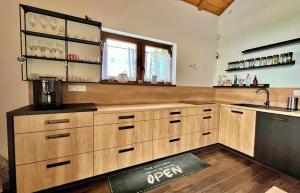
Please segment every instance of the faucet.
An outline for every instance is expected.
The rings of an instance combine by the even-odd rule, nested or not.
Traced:
[[[265,103],[264,103],[266,108],[269,108],[270,107],[270,103],[269,96],[270,95],[268,90],[265,88],[261,88],[257,90],[256,93],[259,93],[261,91],[265,91],[267,95],[267,97]]]

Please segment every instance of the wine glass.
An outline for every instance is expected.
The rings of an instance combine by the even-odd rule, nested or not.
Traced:
[[[49,18],[48,22],[52,30],[55,32],[57,28],[58,24],[56,19],[54,18]]]
[[[46,16],[42,15],[40,17],[40,23],[44,31],[46,31],[47,27],[47,22],[48,24]]]
[[[33,27],[34,28],[36,26],[37,22],[37,16],[35,14],[31,13],[29,16],[29,22],[32,28]]]

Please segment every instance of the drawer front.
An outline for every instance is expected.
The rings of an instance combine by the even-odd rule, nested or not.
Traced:
[[[19,134],[15,135],[15,147],[16,165],[31,163],[50,159],[54,159],[60,157],[68,156],[76,154],[84,153],[93,151],[93,127],[83,127],[81,128],[67,129],[61,130],[42,132]]]
[[[193,116],[188,116],[186,117],[180,117],[176,118],[164,119],[154,120],[153,135],[153,139],[156,139],[170,137],[184,134],[191,133],[193,129]]]
[[[153,121],[142,121],[138,122],[134,122],[118,124],[109,125],[95,126],[94,131],[94,146],[95,150],[100,150],[109,148],[118,147],[135,143],[148,141],[152,140],[152,137]]]
[[[93,176],[93,153],[87,153],[83,154],[61,158],[30,164],[18,166],[16,168],[17,192],[24,193],[29,193],[53,187],[64,184],[83,179]]]
[[[182,117],[192,115],[194,115],[194,109],[192,108],[183,108],[179,109],[172,109],[166,110],[154,111],[154,119],[162,119],[171,118]]]
[[[201,114],[203,115],[198,115],[194,116],[194,131],[202,131],[216,129],[218,128],[218,115],[216,114]]]
[[[147,120],[152,120],[153,118],[153,111],[143,111],[141,112],[123,112],[109,113],[105,113],[95,112],[94,117],[94,125],[102,125],[111,124],[124,123],[140,121]]]
[[[206,105],[196,108],[195,109],[195,114],[203,114],[214,113],[218,113],[218,110],[217,105]]]
[[[190,134],[190,137],[191,149],[195,149],[210,145],[214,144],[218,142],[218,134],[217,130],[211,130],[207,131],[197,132]]]
[[[110,172],[115,170],[124,168],[135,165],[152,160],[152,141],[148,142],[147,142],[130,145],[125,146],[121,147],[108,149],[97,151],[94,154],[94,175],[98,175]]]
[[[190,150],[191,149],[190,142],[190,134],[186,135],[176,136],[173,137],[155,140],[153,142],[153,158],[156,159],[172,155],[186,151]]]
[[[14,119],[14,126],[15,134],[41,131],[54,130],[71,128],[93,126],[93,112],[80,112],[76,113],[63,113],[53,114],[37,115],[19,116],[15,116]]]

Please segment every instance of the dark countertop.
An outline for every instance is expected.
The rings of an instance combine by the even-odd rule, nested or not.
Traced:
[[[48,110],[36,110],[34,106],[32,105],[28,105],[14,110],[9,112],[7,112],[7,116],[16,116],[29,115],[48,114],[61,113],[80,112],[97,111],[97,107],[92,103],[83,103],[79,104],[63,104],[60,108]]]

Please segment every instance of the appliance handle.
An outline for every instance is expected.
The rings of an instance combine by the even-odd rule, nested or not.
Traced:
[[[284,122],[289,122],[289,120],[284,118],[274,117],[273,116],[273,120]]]

